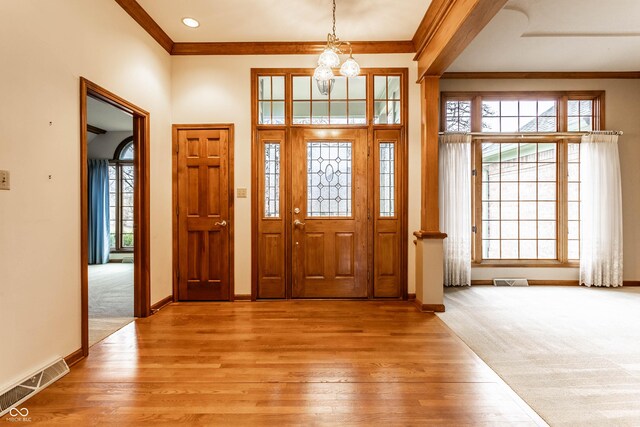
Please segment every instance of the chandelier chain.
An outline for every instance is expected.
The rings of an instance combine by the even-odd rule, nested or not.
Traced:
[[[332,32],[334,39],[336,36],[336,0],[333,0],[333,11],[332,9],[333,15],[333,29],[332,27],[333,34]]]

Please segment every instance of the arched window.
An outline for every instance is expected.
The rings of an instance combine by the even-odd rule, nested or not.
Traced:
[[[114,153],[114,161],[133,161],[134,157],[134,153],[133,136],[131,136],[126,138],[119,144]]]
[[[134,210],[134,146],[133,135],[122,141],[115,150],[113,158],[110,162],[109,175],[110,183],[110,243],[112,252],[125,252],[132,251],[134,244],[133,240]]]

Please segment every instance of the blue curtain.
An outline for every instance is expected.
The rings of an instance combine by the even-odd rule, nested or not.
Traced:
[[[109,213],[109,167],[108,160],[100,159],[89,159],[88,164],[88,258],[89,264],[103,264],[108,262],[109,258],[110,245],[109,236],[110,232],[109,228],[110,224]]]

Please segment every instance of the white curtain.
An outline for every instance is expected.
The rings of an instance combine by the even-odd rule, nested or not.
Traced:
[[[472,231],[471,220],[471,135],[457,133],[445,134],[440,137],[439,169],[440,183],[439,188],[440,222],[442,231],[447,234],[447,238],[443,240],[444,252],[444,286],[469,286],[471,282],[471,235]]]
[[[580,270],[580,283],[589,286],[623,286],[623,244],[621,178],[618,148],[618,136],[604,133],[593,133],[583,137],[580,150],[581,201],[580,206],[581,221]]]

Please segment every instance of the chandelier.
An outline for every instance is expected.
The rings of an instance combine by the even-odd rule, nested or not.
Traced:
[[[318,67],[314,70],[314,75],[319,91],[324,95],[329,94],[333,88],[334,78],[333,68],[337,68],[340,64],[340,59],[339,55],[344,53],[341,46],[345,45],[349,47],[349,57],[344,61],[340,67],[340,74],[346,77],[357,77],[360,73],[360,66],[354,59],[352,55],[352,47],[350,42],[342,42],[336,35],[336,1],[333,0],[333,22],[332,33],[327,34],[327,44],[320,56],[318,60]]]

